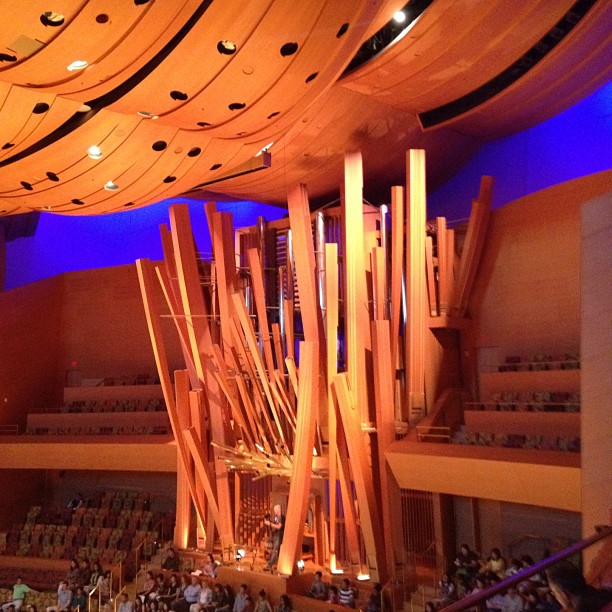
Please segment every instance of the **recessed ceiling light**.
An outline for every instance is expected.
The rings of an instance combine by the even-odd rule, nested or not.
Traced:
[[[137,114],[142,117],[146,118],[150,118],[152,117],[152,113],[145,111],[138,111]]]
[[[113,181],[109,181],[104,185],[104,189],[110,191],[115,191],[119,189],[119,186],[115,183]]]
[[[88,66],[88,62],[84,60],[76,60],[67,66],[67,70],[70,71],[75,71],[82,70]]]
[[[87,149],[87,153],[90,158],[96,160],[102,158],[103,154],[100,148],[96,145],[92,145]]]
[[[393,20],[397,23],[404,23],[406,20],[406,15],[403,11],[399,10],[401,11],[396,11],[393,16]]]

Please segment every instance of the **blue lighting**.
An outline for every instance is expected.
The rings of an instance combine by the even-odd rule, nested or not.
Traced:
[[[494,207],[498,207],[526,195],[563,182],[612,168],[612,82],[603,87],[571,108],[544,122],[517,134],[483,145],[473,159],[442,187],[428,197],[428,217],[446,216],[450,219],[468,218],[472,199],[477,195],[481,176],[490,175],[495,176]]]
[[[159,224],[169,224],[168,207],[174,203],[188,203],[195,237],[199,251],[208,252],[212,250],[202,201],[173,198],[145,207],[112,214],[96,216],[67,216],[41,213],[35,237],[23,238],[7,243],[7,270],[5,288],[9,289],[66,272],[135,263],[138,258],[161,260],[163,256],[159,231]],[[232,212],[235,228],[256,225],[258,215],[270,221],[284,217],[288,213],[285,209],[249,201],[233,201],[229,202],[217,202],[217,210]]]

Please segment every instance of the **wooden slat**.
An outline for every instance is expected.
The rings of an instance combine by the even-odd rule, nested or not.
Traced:
[[[447,254],[448,242],[446,224],[446,217],[436,217],[436,237],[438,265],[438,285],[439,311],[442,316],[448,314],[449,308],[449,264]]]
[[[290,575],[294,572],[296,560],[301,551],[302,542],[309,497],[312,472],[312,461],[315,433],[314,407],[318,397],[319,375],[318,347],[316,343],[305,341],[300,344],[300,372],[302,380],[298,402],[296,438],[286,518],[286,527],[278,561],[279,574]]]
[[[169,419],[177,445],[178,455],[182,463],[193,503],[201,521],[204,516],[204,510],[198,502],[196,482],[190,470],[189,452],[182,438],[173,387],[170,377],[166,351],[159,319],[159,313],[153,291],[153,277],[151,267],[151,262],[147,259],[138,259],[136,264],[146,317],[153,348],[154,355],[168,413]]]
[[[287,390],[287,385],[284,377],[285,373],[285,365],[282,345],[282,341],[280,327],[279,323],[273,323],[271,327],[272,328],[273,342],[276,364],[281,376],[285,390]]]
[[[372,268],[373,304],[373,319],[380,320],[387,318],[387,313],[386,267],[385,253],[383,247],[375,247],[372,251],[371,257],[372,261],[371,270]]]
[[[325,322],[326,330],[327,352],[328,410],[327,437],[328,441],[329,483],[329,535],[330,567],[334,571],[336,562],[337,499],[336,491],[338,474],[337,460],[337,423],[333,395],[331,388],[331,382],[337,373],[337,349],[339,312],[338,289],[338,245],[334,243],[325,243],[325,271],[326,317]]]
[[[264,355],[268,371],[271,375],[274,369],[274,362],[272,352],[272,348],[265,299],[265,292],[262,265],[260,258],[258,248],[248,248],[247,253],[251,275],[251,286],[253,293],[256,308],[259,336],[262,342],[264,351]]]
[[[369,422],[365,357],[367,332],[370,319],[367,307],[367,295],[365,277],[364,231],[363,214],[363,182],[361,154],[357,152],[348,152],[344,158],[344,196],[342,200],[344,231],[344,258],[345,286],[344,301],[346,364],[351,388],[360,411],[362,421]]]
[[[295,360],[295,349],[294,326],[294,316],[293,299],[284,299],[285,338],[286,352],[287,358]]]
[[[392,364],[395,369],[397,366],[398,350],[400,323],[402,305],[401,302],[401,295],[403,272],[404,226],[404,189],[400,186],[393,186],[391,192],[392,196],[391,209],[392,231],[391,254],[391,336]]]
[[[394,369],[389,358],[390,354],[390,325],[388,321],[373,321],[371,327],[373,350],[375,404],[376,408],[376,438],[378,465],[378,474],[374,474],[374,480],[378,485],[380,493],[382,527],[384,535],[383,539],[385,550],[384,558],[386,563],[384,569],[386,573],[385,580],[395,572],[394,537],[394,526],[393,514],[395,510],[390,502],[391,496],[392,477],[389,472],[385,454],[395,439],[394,390]],[[384,567],[380,567],[381,574]]]
[[[438,315],[436,286],[433,256],[433,240],[431,236],[426,236],[425,241],[425,258],[426,270],[427,292],[429,304],[430,316],[434,317]]]
[[[288,357],[285,360],[286,365],[288,370],[289,376],[293,390],[296,396],[298,395],[298,373],[295,364],[294,360]]]
[[[409,150],[407,162],[406,242],[406,284],[408,319],[405,348],[406,356],[408,407],[408,415],[403,416],[407,419],[414,413],[418,414],[425,410],[424,376],[426,319],[425,314],[426,297],[425,266],[425,235],[426,205],[425,170],[425,150]]]
[[[456,269],[455,238],[455,231],[451,229],[446,231],[447,241],[447,247],[446,249],[447,265],[448,270],[447,275],[448,290],[447,288],[448,310],[450,312],[451,305],[450,302],[455,291]]]
[[[468,224],[468,228],[461,258],[461,262],[453,298],[452,312],[453,316],[463,317],[467,309],[470,293],[476,274],[486,234],[492,203],[492,196],[494,181],[492,176],[482,176],[478,200],[474,201]]]
[[[361,530],[366,553],[368,567],[374,575],[369,576],[374,580],[378,580],[378,573],[384,569],[384,549],[379,521],[377,520],[376,495],[373,484],[371,467],[368,460],[369,454],[365,446],[360,424],[360,416],[354,401],[353,394],[348,385],[348,373],[343,373],[335,376],[332,385],[337,399],[351,462],[351,468],[359,510]]]

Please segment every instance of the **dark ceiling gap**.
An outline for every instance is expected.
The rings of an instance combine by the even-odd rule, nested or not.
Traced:
[[[210,6],[214,0],[203,0],[196,10],[175,35],[156,55],[124,82],[112,90],[93,100],[84,103],[92,109],[86,112],[77,112],[57,128],[33,144],[12,156],[0,161],[0,167],[4,167],[29,156],[51,145],[80,127],[92,118],[101,110],[120,99],[129,92],[153,72],[170,54],[180,43],[196,24]]]

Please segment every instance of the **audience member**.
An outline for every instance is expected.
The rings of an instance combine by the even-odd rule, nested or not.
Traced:
[[[77,585],[83,587],[89,584],[91,576],[91,572],[90,563],[88,559],[84,559],[80,561],[79,565]]]
[[[317,571],[314,575],[312,584],[306,596],[316,599],[324,601],[327,599],[328,591],[328,584],[322,580],[322,571]]]
[[[439,597],[443,606],[449,605],[457,599],[457,594],[455,585],[451,579],[448,573],[444,573],[441,580],[439,582]]]
[[[507,590],[507,592],[503,599],[501,610],[501,612],[522,612],[523,608],[523,600],[516,587],[517,586],[510,586]]]
[[[424,612],[437,612],[438,609],[436,603],[431,601],[427,601],[424,608]]]
[[[191,576],[191,583],[185,589],[181,597],[171,603],[171,609],[177,612],[187,612],[191,605],[198,602],[201,586],[197,576]]]
[[[203,566],[201,571],[203,576],[206,576],[212,578],[217,578],[218,565],[212,553],[210,553],[206,556],[206,560]]]
[[[355,594],[354,590],[350,584],[350,582],[346,577],[342,581],[340,589],[338,591],[338,596],[340,605],[351,608],[355,608]]]
[[[106,601],[110,599],[111,585],[111,570],[107,570],[99,577],[97,585],[98,591],[102,600]]]
[[[327,603],[335,604],[339,604],[340,603],[339,598],[339,592],[338,588],[334,585],[331,585],[329,589],[329,595],[328,593]]]
[[[69,569],[66,578],[68,585],[70,589],[76,588],[79,583],[80,579],[80,570],[78,562],[76,559],[71,559]]]
[[[587,584],[581,572],[570,561],[562,561],[547,569],[546,573],[551,592],[564,610],[574,612],[612,612],[612,590],[597,589]]]
[[[154,599],[159,602],[160,598],[164,597],[168,595],[168,585],[166,585],[164,573],[157,573],[155,587],[153,592],[149,594],[149,599]]]
[[[261,589],[258,594],[258,600],[256,601],[255,608],[254,612],[273,612],[273,609],[267,597],[265,590]]]
[[[248,585],[243,583],[240,587],[239,593],[237,595],[235,599],[233,610],[232,612],[246,612],[249,610],[250,600]]]
[[[294,612],[292,605],[291,599],[285,594],[281,595],[279,604],[277,608],[276,612]]]
[[[75,591],[74,596],[72,600],[71,607],[73,611],[78,609],[81,612],[87,612],[87,597],[82,586],[78,586]]]
[[[223,598],[224,602],[222,606],[216,608],[216,612],[233,612],[233,609],[235,601],[235,595],[231,585],[227,584],[223,588]]]
[[[134,607],[134,603],[129,600],[128,592],[123,592],[118,608],[118,612],[135,612]]]
[[[177,599],[181,596],[181,587],[178,578],[176,574],[171,574],[169,582],[165,594],[159,597],[159,601],[164,603],[169,604]]]
[[[95,588],[100,578],[103,574],[100,564],[97,561],[92,564],[92,569],[89,580],[84,586],[84,589],[87,594]]]
[[[179,559],[174,548],[170,547],[167,551],[167,555],[162,564],[162,569],[176,572],[180,570],[179,563]]]
[[[506,570],[506,564],[504,559],[501,555],[501,552],[499,548],[493,548],[488,558],[479,571],[487,576],[493,574],[500,578],[503,578]]]
[[[193,604],[189,607],[190,612],[198,612],[202,610],[206,610],[212,608],[213,598],[213,592],[210,586],[210,584],[204,581],[201,588],[198,600],[195,604]]]
[[[13,586],[9,601],[2,605],[2,609],[4,612],[8,612],[8,608],[12,605],[15,612],[19,611],[23,603],[26,594],[30,592],[36,592],[23,582],[22,577],[17,577],[16,582]]]
[[[478,555],[473,551],[470,548],[467,544],[462,544],[458,553],[454,561],[455,573],[458,576],[465,576],[469,578],[473,577],[478,572],[480,565]]]
[[[73,596],[73,594],[69,587],[68,580],[63,580],[65,581],[60,582],[59,587],[57,593],[57,606],[50,606],[46,608],[47,612],[67,612],[70,610]]]
[[[145,579],[142,590],[137,592],[137,595],[140,597],[143,604],[146,604],[149,599],[151,594],[155,592],[156,586],[156,580],[152,571],[146,571]]]

